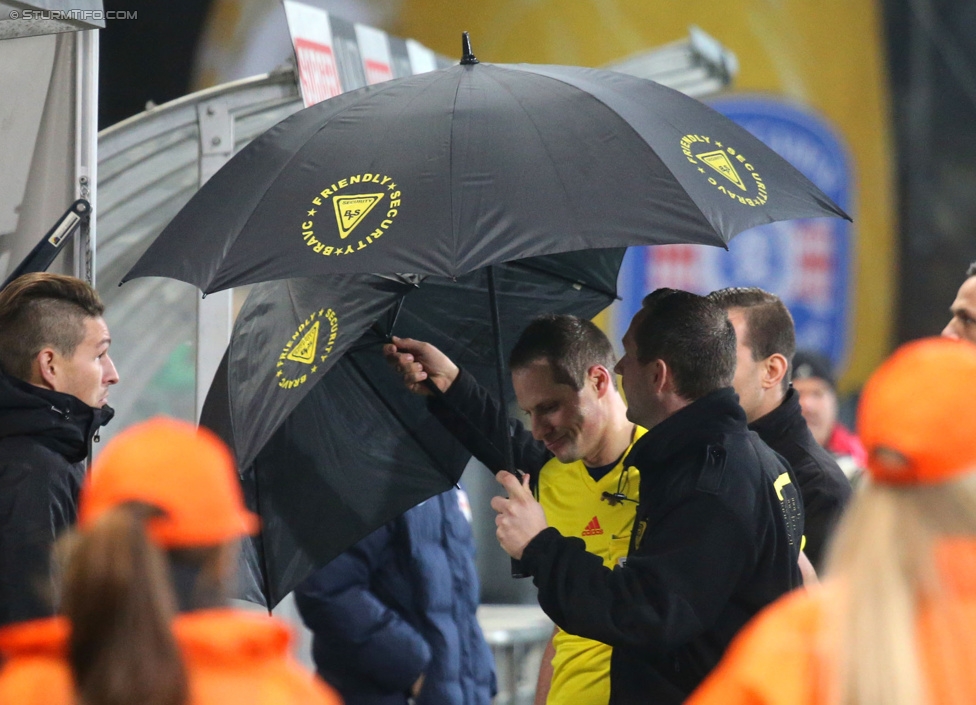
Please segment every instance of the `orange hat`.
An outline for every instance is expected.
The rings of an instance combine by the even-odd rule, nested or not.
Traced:
[[[78,521],[84,530],[107,511],[123,503],[134,501],[152,505],[164,511],[164,515],[148,521],[149,534],[155,542],[166,548],[216,545],[238,536],[256,533],[259,524],[257,516],[246,510],[233,459],[225,444],[210,431],[182,421],[160,417],[130,427],[109,443],[93,464],[92,472],[81,494]]]
[[[868,470],[875,480],[889,484],[939,483],[976,469],[976,414],[973,391],[976,386],[976,346],[970,343],[942,338],[930,338],[906,344],[897,350],[869,379],[862,393],[858,414],[858,433],[869,454]]]

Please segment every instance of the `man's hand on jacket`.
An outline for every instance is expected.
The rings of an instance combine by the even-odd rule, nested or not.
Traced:
[[[430,379],[441,392],[446,392],[458,376],[459,369],[450,358],[434,346],[427,342],[393,337],[393,343],[384,345],[383,350],[384,356],[396,372],[402,375],[406,386],[412,392],[423,395],[433,394],[426,386],[424,380]]]
[[[529,475],[524,473],[521,484],[514,475],[506,471],[501,471],[496,476],[496,480],[508,490],[509,498],[495,497],[491,500],[491,506],[498,514],[496,518],[496,536],[503,549],[515,559],[520,559],[524,549],[535,536],[548,527],[543,508],[533,497],[529,484]]]

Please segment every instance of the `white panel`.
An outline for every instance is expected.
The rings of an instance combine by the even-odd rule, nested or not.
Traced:
[[[406,44],[412,70],[414,74],[419,74],[435,70],[437,68],[435,52],[416,41],[412,39],[406,39]]]
[[[304,103],[306,107],[340,94],[342,91],[333,43],[331,25],[326,11],[291,0],[285,0],[284,7],[290,35],[295,53],[301,91]]]
[[[11,249],[12,265],[16,266],[55,223],[75,199],[75,181],[74,177],[76,136],[75,107],[76,92],[75,49],[77,34],[72,32],[43,38],[55,40],[57,47],[41,125],[33,155],[26,189]],[[74,275],[74,247],[66,247],[49,270]]]
[[[2,160],[0,171],[0,234],[11,233],[17,228],[18,211],[25,194],[30,166],[39,132],[55,56],[56,36],[38,36],[0,41],[0,95],[6,98],[0,102],[0,153]]]
[[[392,61],[387,34],[381,30],[361,24],[356,24],[355,29],[367,82],[370,86],[393,78]]]

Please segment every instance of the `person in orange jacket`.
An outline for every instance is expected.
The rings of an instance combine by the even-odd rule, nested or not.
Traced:
[[[341,705],[340,697],[289,657],[290,631],[274,618],[224,607],[224,592],[234,577],[238,539],[257,530],[258,518],[245,509],[230,452],[212,433],[183,422],[160,418],[132,427],[109,443],[94,465],[80,498],[79,532],[67,541],[61,616],[0,628],[0,652],[6,660],[0,672],[0,703],[60,705],[214,705],[226,703],[264,705]]]
[[[871,703],[890,705],[959,705],[976,702],[976,502],[976,417],[971,403],[976,374],[976,347],[948,339],[928,339],[904,345],[874,373],[863,390],[859,410],[859,433],[869,453],[867,472],[870,480],[856,497],[841,525],[829,561],[826,580],[819,589],[794,592],[770,606],[741,632],[715,670],[688,701],[689,705],[848,705]]]

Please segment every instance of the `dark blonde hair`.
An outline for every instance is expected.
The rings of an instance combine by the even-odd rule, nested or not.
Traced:
[[[30,379],[33,360],[43,348],[50,346],[63,356],[70,357],[84,338],[86,318],[95,318],[104,314],[104,307],[96,291],[84,281],[71,276],[42,272],[20,276],[0,291],[0,369],[16,378],[26,381]]]
[[[187,673],[170,624],[178,608],[166,555],[150,540],[146,530],[146,520],[160,513],[158,509],[139,503],[128,503],[110,510],[85,532],[72,537],[65,570],[62,609],[72,625],[68,656],[80,703],[87,705],[184,705],[188,700]]]

